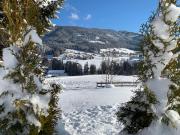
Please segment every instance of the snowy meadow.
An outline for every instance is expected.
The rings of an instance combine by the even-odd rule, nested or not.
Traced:
[[[89,76],[60,77],[48,78],[45,83],[50,83],[55,82],[62,85],[63,90],[60,96],[60,100],[59,105],[62,111],[62,120],[59,121],[57,128],[60,133],[74,135],[117,135],[122,129],[123,125],[118,122],[115,114],[117,111],[117,107],[122,103],[126,102],[130,99],[133,94],[133,90],[138,89],[135,87],[125,87],[103,88],[96,88],[96,81],[104,81],[105,75],[87,75]],[[120,81],[130,81],[135,82],[138,78],[135,76],[116,76],[113,80]],[[62,130],[62,124],[65,127]]]

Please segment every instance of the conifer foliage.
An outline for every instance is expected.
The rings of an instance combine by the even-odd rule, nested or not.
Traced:
[[[180,96],[179,82],[180,78],[179,57],[180,52],[179,47],[179,24],[178,20],[180,15],[180,9],[177,5],[177,0],[160,0],[158,9],[155,14],[150,17],[148,22],[142,26],[141,32],[144,37],[142,41],[142,51],[144,55],[144,61],[140,65],[139,78],[141,82],[143,87],[136,91],[134,96],[130,101],[126,103],[121,107],[117,113],[118,120],[124,124],[124,131],[128,133],[136,133],[147,127],[151,125],[153,121],[155,122],[160,120],[162,124],[164,123],[170,126],[177,127],[180,119],[180,106],[179,102]],[[148,131],[144,132],[148,135]]]
[[[132,97],[131,101],[128,102],[122,105],[121,106],[116,114],[118,119],[118,121],[122,122],[125,127],[124,126],[123,132],[126,133],[132,134],[137,133],[137,132],[145,127],[148,127],[152,120],[156,118],[156,116],[153,111],[152,105],[157,103],[157,101],[155,95],[147,88],[142,89],[144,90],[139,90],[134,92],[136,96]]]
[[[0,70],[0,134],[7,135],[15,135],[13,134],[22,135],[52,135],[55,131],[55,125],[60,114],[60,111],[57,105],[58,103],[58,95],[61,88],[53,83],[51,87],[46,87],[42,84],[43,80],[43,71],[41,65],[41,57],[40,52],[42,49],[42,41],[39,35],[42,35],[51,25],[50,19],[55,17],[55,12],[62,6],[63,0],[1,0],[0,5],[0,31],[2,34],[3,41],[3,46],[7,46],[3,50],[3,66]]]

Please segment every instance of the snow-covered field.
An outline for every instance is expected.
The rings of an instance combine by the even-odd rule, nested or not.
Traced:
[[[88,75],[84,76],[67,76],[57,77],[47,78],[46,81],[50,83],[53,82],[55,82],[62,85],[64,90],[76,90],[81,89],[79,90],[90,89],[95,89],[96,87],[96,82],[104,82],[105,80],[105,75]],[[118,81],[118,82],[123,81],[130,81],[135,82],[137,80],[137,76],[118,76],[114,75],[113,77],[112,75],[114,83],[115,82]]]
[[[117,110],[118,105],[125,102],[129,100],[133,94],[131,91],[137,89],[134,87],[127,87],[105,88],[96,88],[96,81],[103,81],[104,77],[103,75],[89,75],[91,76],[86,76],[64,77],[49,78],[45,81],[51,82],[55,82],[63,85],[64,89],[60,96],[60,106],[62,110],[62,119],[59,123],[57,128],[60,133],[74,135],[115,135],[119,133],[122,129],[122,125],[116,121],[116,116],[115,114]],[[135,76],[118,76],[113,79],[119,81],[136,81],[137,77]],[[64,124],[64,130],[62,127]]]

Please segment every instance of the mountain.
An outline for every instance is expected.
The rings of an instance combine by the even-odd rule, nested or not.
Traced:
[[[46,50],[55,50],[64,48],[67,49],[72,49],[84,51],[91,52],[99,51],[100,49],[111,48],[125,48],[134,50],[138,50],[140,45],[141,35],[136,33],[124,31],[118,31],[107,29],[87,28],[78,27],[72,26],[56,26],[51,32],[47,34],[43,37],[43,41],[46,46]]]

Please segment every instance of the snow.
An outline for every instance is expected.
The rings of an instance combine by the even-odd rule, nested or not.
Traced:
[[[71,135],[113,135],[118,134],[118,133],[122,128],[116,121],[116,117],[115,115],[116,111],[117,111],[115,106],[108,105],[106,106],[96,106],[89,109],[83,110],[79,110],[71,112],[73,113],[64,114],[63,118],[65,118],[65,127]]]
[[[51,77],[52,76],[63,76],[67,75],[64,70],[48,70],[47,75],[47,76]]]
[[[114,88],[116,87],[112,84],[108,84],[107,83],[106,88]]]
[[[106,49],[100,49],[101,54],[102,53],[110,51],[111,52],[115,51],[116,52],[127,54],[135,54],[136,52],[136,51],[125,48],[108,48]]]
[[[114,38],[114,35],[110,34],[107,34],[105,35],[111,38]]]
[[[58,0],[36,0],[34,1],[40,4],[40,7],[45,7],[49,5],[50,3],[55,2]]]
[[[27,45],[27,43],[31,41],[40,45],[44,44],[42,42],[42,40],[37,33],[37,31],[31,28],[31,27],[27,28],[30,30],[25,36],[24,43],[22,44]]]
[[[156,66],[152,68],[152,70],[154,74],[154,78],[160,78],[161,74],[161,73],[165,68],[170,61],[171,61],[173,54],[171,51],[161,52],[158,53],[159,57],[154,57],[154,54],[150,51],[147,53],[150,55],[151,63],[155,65]]]
[[[87,62],[89,66],[93,64],[94,66],[95,64],[96,68],[100,68],[102,61],[102,57],[98,56],[95,56],[94,59],[80,60],[82,59],[71,59],[63,60],[63,63],[67,63],[65,62],[70,61],[78,63],[82,66],[83,69],[84,67],[84,66]]]
[[[12,104],[12,101],[16,99],[17,97],[17,100],[20,96],[24,96],[20,94],[19,93],[20,89],[21,91],[21,87],[19,85],[11,83],[13,82],[9,80],[5,80],[4,77],[7,75],[8,71],[3,69],[4,68],[0,68],[0,87],[1,85],[0,90],[0,95],[8,90],[9,90],[10,95],[11,93],[15,93],[14,94],[13,98],[12,96],[8,96],[4,97],[2,96],[0,99],[0,105],[2,105],[2,103],[5,103],[6,108],[5,108],[4,112],[0,114],[0,118],[4,117],[7,113],[12,111],[14,107]]]
[[[119,39],[119,37],[111,34],[107,34],[105,35],[112,39],[116,41],[120,40]]]
[[[76,54],[81,55],[95,55],[92,53],[90,53],[82,51],[70,49],[66,49],[64,53],[65,54],[67,54],[78,55]]]
[[[98,36],[96,36],[96,40],[99,40],[101,38]]]
[[[63,90],[73,90],[90,89],[96,89],[96,82],[101,82],[105,81],[105,75],[87,75],[83,76],[65,76],[57,77],[47,78],[45,81],[45,83],[50,83],[57,82],[55,83],[60,84],[64,86],[66,88]],[[129,81],[136,82],[137,80],[137,76],[113,76],[113,81],[116,82],[121,81],[123,82],[128,80]]]
[[[164,48],[164,44],[162,43],[161,42],[161,41],[157,39],[158,40],[154,40],[152,41],[155,46],[156,44],[156,47],[160,48],[158,49],[163,49]]]
[[[161,120],[159,120],[157,121],[152,123],[149,127],[144,129],[142,132],[138,133],[138,135],[179,135],[180,131],[180,129],[176,128],[174,128],[170,127],[165,124],[162,123]]]
[[[36,119],[34,115],[27,115],[26,119],[28,120],[30,124],[34,124],[38,127],[41,127],[41,123]]]
[[[34,75],[33,78],[36,85],[39,90],[43,89],[42,88],[42,84],[37,76]]]
[[[9,71],[2,68],[0,68],[0,96],[3,93],[8,91],[8,95],[4,96],[3,95],[0,99],[0,105],[5,104],[5,110],[4,112],[0,114],[0,118],[7,116],[7,113],[12,111],[15,110],[16,105],[11,103],[14,103],[16,99],[20,99],[30,101],[30,102],[33,106],[33,108],[36,113],[40,113],[46,115],[47,115],[48,104],[50,96],[48,94],[46,95],[34,95],[32,96],[26,92],[24,91],[23,93],[22,90],[21,85],[17,84],[13,84],[15,83],[11,80],[5,79],[4,78],[9,72]],[[35,119],[35,117],[33,121],[36,122]],[[38,123],[34,123],[36,124]]]
[[[59,121],[58,125],[62,127],[56,127],[61,132],[65,132],[62,134],[81,135],[118,135],[123,127],[120,123],[117,123],[115,114],[118,106],[122,103],[129,101],[132,95],[133,95],[132,90],[135,90],[135,88],[127,87],[114,87],[112,84],[108,85],[108,88],[96,88],[96,82],[105,78],[105,75],[93,75],[91,76],[61,77],[53,78],[46,79],[46,83],[50,83],[55,82],[64,86],[63,92],[60,96],[59,104],[62,110],[62,120]],[[174,110],[170,110],[166,111],[167,107],[167,94],[169,90],[169,85],[173,83],[169,79],[161,78],[161,73],[170,61],[173,55],[173,53],[168,51],[174,49],[177,42],[175,41],[171,41],[169,46],[165,52],[161,52],[157,55],[161,56],[155,58],[151,52],[149,53],[152,60],[152,64],[155,64],[156,66],[153,70],[155,77],[147,82],[147,87],[153,91],[156,95],[158,99],[159,103],[155,107],[156,114],[160,117],[164,114],[169,118],[173,127],[175,124],[176,130],[162,123],[160,119],[154,122],[147,128],[146,128],[137,134],[142,135],[179,135],[180,131],[180,117],[178,113]],[[44,96],[38,95],[29,96],[26,92],[22,93],[21,88],[18,84],[14,84],[11,80],[5,79],[4,78],[7,74],[9,70],[14,68],[17,66],[18,62],[12,52],[17,54],[18,50],[15,46],[11,46],[11,47],[3,49],[3,64],[5,68],[0,68],[0,83],[1,87],[0,91],[0,95],[7,90],[11,94],[5,97],[7,98],[2,97],[0,100],[0,104],[1,106],[4,102],[6,107],[3,113],[0,114],[0,118],[4,117],[7,113],[12,111],[16,107],[12,103],[15,99],[22,98],[25,100],[31,101],[33,105],[35,113],[43,113],[47,115],[48,104],[49,100],[49,95]],[[153,28],[156,35],[164,40],[169,42],[172,38],[168,32],[170,28],[163,20],[163,16],[158,16],[152,23]],[[166,19],[169,21],[175,22],[178,18],[180,14],[180,8],[175,6],[176,5],[171,4],[168,8],[169,13],[166,15]],[[26,45],[30,41],[42,45],[42,41],[35,30],[31,29],[26,35],[23,44]],[[96,56],[96,58],[91,60],[78,60],[78,64],[79,63],[84,66],[85,63],[98,65],[96,66],[99,67],[102,60],[101,57]],[[32,124],[34,124],[40,127],[41,125],[37,120],[34,115],[27,115],[27,120]],[[137,78],[134,76],[117,76],[116,80],[125,80],[136,81]],[[164,48],[163,44],[158,40],[153,40],[154,45],[160,49]],[[33,77],[39,89],[41,89],[42,85],[36,76]],[[135,52],[122,48],[117,51],[130,54]],[[100,37],[96,37],[96,41],[90,41],[88,42],[93,43],[106,44],[102,41],[99,41]],[[55,0],[48,0],[43,2],[43,6],[47,6],[48,2],[57,1]],[[107,51],[107,49],[101,49],[102,53]]]
[[[171,35],[170,29],[170,25],[166,24],[165,20],[164,22],[164,17],[161,12],[158,17],[157,15],[153,22],[152,20],[151,26],[152,25],[153,26],[154,34],[159,38],[164,40],[165,41],[169,42],[169,44],[167,48],[166,49],[165,47],[162,42],[158,39],[152,41],[156,47],[160,49],[160,53],[159,51],[156,58],[153,53],[150,51],[148,52],[150,56],[151,61],[152,59],[152,64],[154,64],[157,66],[152,69],[156,79],[160,77],[161,75],[161,73],[167,65],[171,60],[173,57],[173,53],[170,51],[175,48],[177,44],[177,40],[171,40],[175,38],[173,37],[175,36]],[[176,5],[171,4],[168,8],[168,13],[164,16],[167,18],[172,19],[168,21],[175,22],[178,18],[178,17],[180,14],[180,8],[175,6]],[[164,47],[165,49],[164,51]]]
[[[154,29],[154,34],[166,41],[168,41],[172,40],[169,32],[170,28],[169,25],[168,25],[164,22],[163,17],[162,15],[158,16],[157,16],[152,23],[152,25]],[[168,21],[175,22],[178,18],[180,15],[180,7],[177,7],[173,4],[172,4],[168,7],[167,12],[168,12],[166,16],[166,20]],[[154,44],[157,45],[162,45],[160,44]]]
[[[169,31],[169,26],[163,21],[163,17],[161,16],[162,17],[157,17],[152,23],[152,25],[154,29],[154,34],[163,39],[164,40],[169,40],[170,34],[168,31]],[[154,44],[158,46],[156,47],[160,47],[158,45],[160,44]]]
[[[116,134],[122,129],[121,124],[117,123],[115,114],[117,110],[116,111],[117,107],[116,103],[120,103],[129,100],[131,93],[129,90],[125,89],[121,92],[119,89],[113,90],[116,92],[115,93],[110,90],[105,91],[105,89],[100,89],[100,90],[92,92],[87,90],[88,91],[82,91],[82,94],[80,94],[80,91],[76,91],[76,92],[71,94],[72,90],[67,92],[67,96],[63,95],[61,95],[65,97],[60,101],[70,98],[70,100],[66,102],[64,102],[65,106],[61,105],[62,107],[63,113],[63,117],[62,117],[65,124],[65,128],[70,134],[75,135],[99,135],[97,134],[106,135],[111,135]],[[123,95],[127,98],[120,98],[116,95]],[[66,111],[70,109],[69,108],[74,109],[70,111]],[[124,95],[126,91],[127,95]],[[67,106],[68,105],[69,105],[68,109]],[[114,105],[113,103],[114,100]]]
[[[175,6],[177,5],[171,4],[168,8],[168,14],[166,15],[166,19],[169,21],[175,22],[178,18],[180,15],[180,7]]]
[[[177,40],[172,40],[168,46],[167,49],[167,51],[171,51],[175,49],[177,46]]]
[[[92,40],[88,42],[93,43],[105,44],[105,42],[101,41],[94,41]]]
[[[4,65],[3,64],[3,61],[0,60],[0,66]]]
[[[140,58],[138,56],[138,52],[124,48],[110,48],[106,49],[102,49],[100,50],[100,54],[88,53],[81,51],[74,50],[70,49],[66,49],[64,53],[58,57],[58,59],[63,60],[64,65],[67,61],[70,61],[78,63],[82,65],[82,68],[84,68],[84,66],[87,62],[89,66],[93,64],[94,66],[95,64],[96,68],[100,68],[102,61],[106,59],[102,56],[105,52],[110,51],[113,53],[114,51],[116,52],[118,56],[117,57],[113,57],[113,61],[115,61],[119,63],[122,61],[128,61],[126,60],[130,59],[131,55],[136,55],[136,60],[132,60],[131,58],[132,63],[133,63],[140,60]],[[86,58],[88,59],[83,60],[82,58]],[[81,60],[80,58],[79,58],[77,57],[81,57]]]
[[[4,107],[4,109],[2,113],[1,111],[0,118],[3,120],[8,119],[9,113],[11,113],[15,111],[20,108],[25,110],[23,107],[28,106],[32,106],[35,113],[35,114],[28,110],[27,109],[25,113],[27,113],[26,118],[29,123],[38,127],[42,126],[36,117],[37,114],[43,114],[47,116],[48,114],[47,109],[48,111],[49,106],[48,105],[50,98],[51,97],[47,94],[42,96],[38,94],[37,95],[38,91],[33,95],[28,92],[24,89],[22,91],[22,85],[18,83],[14,83],[13,78],[11,79],[5,77],[8,75],[17,67],[18,63],[19,64],[17,59],[15,55],[19,55],[19,53],[20,47],[17,46],[27,45],[28,42],[31,41],[38,44],[42,44],[42,41],[36,32],[37,31],[31,28],[33,27],[28,27],[27,29],[29,30],[27,34],[25,34],[24,40],[22,43],[20,40],[16,42],[14,46],[12,46],[3,49],[3,66],[0,70],[0,97],[1,95],[0,102],[0,106]],[[39,79],[36,75],[33,75],[33,79],[39,90],[42,90],[42,85]],[[22,105],[17,105],[22,101],[26,101],[27,102]],[[17,120],[13,118],[12,123],[16,121]],[[11,123],[7,123],[10,125],[7,126],[11,126]]]
[[[116,114],[118,106],[122,103],[129,101],[133,94],[132,90],[137,89],[133,87],[123,87],[101,88],[96,88],[96,82],[104,79],[105,75],[88,75],[86,76],[62,77],[47,78],[45,83],[50,83],[55,82],[58,84],[62,84],[66,86],[66,87],[61,94],[59,104],[62,110],[62,119],[58,123],[57,129],[59,133],[62,133],[62,135],[117,135],[122,130],[123,126],[117,122]],[[138,80],[136,76],[117,76],[113,79],[116,81],[134,81]]]
[[[165,19],[161,12],[155,17],[154,22],[153,20],[151,24],[153,27],[154,33],[157,37],[158,38],[152,41],[156,47],[160,49],[158,53],[157,51],[156,57],[151,51],[147,50],[150,57],[151,64],[152,63],[155,67],[151,68],[154,74],[154,77],[150,79],[146,82],[147,87],[154,92],[158,101],[158,102],[154,107],[155,113],[158,117],[158,119],[154,120],[149,127],[144,129],[137,134],[140,135],[170,135],[179,135],[180,131],[180,117],[177,111],[173,110],[168,110],[168,95],[170,92],[169,86],[174,83],[172,82],[171,82],[169,78],[162,78],[162,73],[166,67],[173,58],[174,56],[171,50],[175,48],[177,44],[177,41],[175,36],[171,34],[170,30],[173,26],[164,21],[164,19],[173,23],[178,20],[178,18],[180,14],[180,8],[172,4],[171,3],[170,7],[168,3],[165,4],[168,6],[168,12],[165,16]],[[162,117],[163,119],[164,115],[169,119],[170,125],[166,125],[166,124],[162,122]],[[162,42],[158,39],[163,39],[164,41],[168,43],[167,49],[163,44]]]
[[[77,33],[77,37],[80,37],[84,35],[78,34]]]
[[[178,113],[176,111],[172,110],[168,110],[166,113],[166,116],[169,118],[172,123],[172,125],[179,125],[180,127],[180,117]]]
[[[50,95],[48,94],[44,95],[40,95],[36,94],[37,95],[34,95],[29,99],[33,105],[34,112],[38,114],[44,114],[46,117],[48,114],[48,112],[47,111],[49,107],[48,104],[50,99]],[[38,108],[37,106],[38,104]]]
[[[61,94],[60,99],[60,103],[63,111],[67,113],[67,112],[71,112],[75,110],[81,110],[85,109],[85,110],[96,106],[100,106],[113,105],[113,106],[119,103],[122,103],[130,99],[130,97],[132,94],[133,87],[118,87],[114,88],[102,88],[88,89],[70,90],[65,91]]]
[[[80,51],[71,49],[67,49],[66,48],[65,53],[83,53],[83,51]]]
[[[0,105],[4,104],[5,106],[5,111],[0,114],[0,118],[6,118],[9,112],[13,112],[17,107],[15,104],[16,100],[19,99],[26,101],[30,101],[30,105],[32,104],[34,112],[37,114],[42,114],[46,116],[48,115],[47,109],[49,108],[48,104],[50,97],[49,95],[34,95],[32,96],[27,93],[26,92],[22,93],[22,89],[20,85],[16,84],[13,83],[13,81],[5,79],[4,78],[7,74],[9,72],[1,68],[0,71],[0,95],[5,92],[8,91],[8,95],[5,96],[1,96],[0,101]],[[39,127],[41,126],[40,122],[36,119],[35,115],[28,112],[26,112],[27,114],[27,120],[31,123],[29,124],[33,124]],[[27,103],[26,105],[28,106],[29,104]]]
[[[167,103],[167,94],[169,90],[169,86],[171,83],[172,82],[168,79],[164,78],[160,78],[156,79],[153,79],[148,81],[147,83],[147,87],[155,93],[156,97],[159,102],[155,107],[156,111],[156,116],[157,114],[160,118],[162,116],[167,108],[166,109]]]
[[[17,59],[16,58],[13,54],[14,53],[15,55],[18,51],[18,48],[14,46],[10,46],[12,47],[4,48],[3,51],[3,66],[7,69],[12,69],[16,67],[18,63]]]

